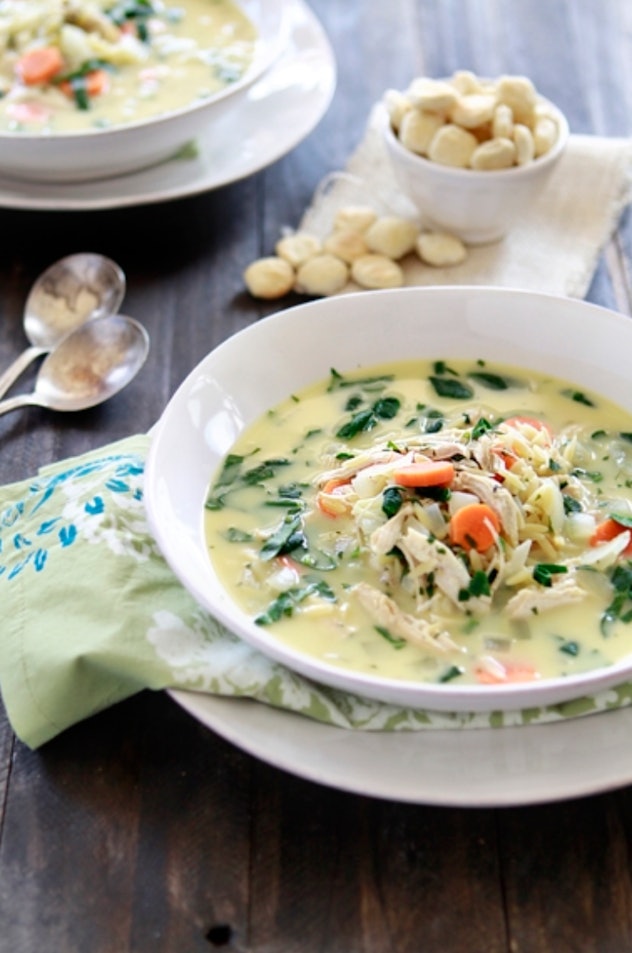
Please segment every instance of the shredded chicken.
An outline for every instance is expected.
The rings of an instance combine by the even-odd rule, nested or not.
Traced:
[[[539,613],[568,604],[576,603],[583,600],[587,595],[586,591],[579,586],[573,577],[566,577],[548,588],[540,587],[524,588],[511,597],[507,604],[506,609],[510,618],[515,620],[528,618],[535,613]]]
[[[353,591],[361,604],[371,616],[376,624],[388,630],[391,635],[403,638],[412,643],[443,654],[449,650],[455,650],[459,648],[444,630],[435,622],[430,622],[423,617],[413,616],[402,611],[394,601],[379,590],[366,583],[359,583]]]

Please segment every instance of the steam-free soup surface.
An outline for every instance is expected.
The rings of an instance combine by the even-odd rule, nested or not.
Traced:
[[[160,0],[67,0],[50,4],[47,0],[0,0],[0,130],[47,134],[82,131],[117,126],[171,112],[207,98],[241,79],[253,60],[258,37],[256,27],[233,0],[180,0],[174,5]]]
[[[609,664],[632,651],[632,418],[629,412],[570,383],[514,368],[476,362],[397,363],[346,376],[333,370],[329,379],[287,399],[244,431],[209,488],[204,527],[213,566],[237,603],[279,640],[334,667],[412,681],[498,684],[569,675]]]

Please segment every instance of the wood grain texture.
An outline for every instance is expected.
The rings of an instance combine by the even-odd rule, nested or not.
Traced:
[[[632,794],[629,789],[540,807],[479,810],[404,805],[344,793],[296,778],[250,757],[197,724],[166,696],[146,692],[64,733],[35,754],[14,738],[5,717],[0,722],[0,953],[86,953],[204,953],[216,949],[253,953],[620,953],[632,948]],[[295,227],[321,178],[342,166],[360,140],[370,107],[388,87],[404,87],[415,74],[445,75],[460,67],[488,74],[524,72],[567,112],[574,132],[628,137],[632,130],[632,5],[622,0],[314,0],[311,5],[328,32],[338,58],[339,82],[332,106],[317,128],[290,154],[254,176],[206,195],[146,207],[83,213],[0,211],[0,364],[4,365],[23,348],[22,311],[30,283],[54,259],[78,250],[98,250],[118,260],[129,278],[123,310],[145,323],[153,342],[148,362],[136,381],[110,404],[67,418],[32,409],[0,419],[0,482],[22,479],[44,464],[150,427],[182,380],[210,348],[278,307],[251,300],[243,289],[242,270],[253,258],[270,253],[283,227]],[[626,212],[594,275],[588,299],[631,314],[632,227]]]

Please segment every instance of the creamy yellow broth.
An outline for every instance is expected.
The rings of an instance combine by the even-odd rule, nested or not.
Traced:
[[[79,3],[73,0],[52,3],[33,0],[0,0],[0,130],[44,134],[80,132],[90,129],[108,128],[162,115],[203,100],[242,78],[253,60],[258,36],[255,26],[233,0],[179,0],[174,5],[157,0],[99,0]],[[54,75],[37,83],[23,76],[23,65],[30,52],[40,46],[60,51],[62,63]]]
[[[632,565],[629,528],[632,524],[632,416],[617,405],[565,382],[516,368],[487,366],[484,362],[415,363],[384,366],[345,377],[333,371],[330,379],[290,397],[244,431],[210,486],[205,512],[205,533],[213,566],[236,601],[282,642],[337,667],[405,680],[491,684],[569,675],[609,664],[632,651]],[[469,484],[481,477],[502,517],[492,544],[484,552],[452,542],[450,525],[456,510],[479,500]],[[456,475],[451,485],[415,488],[401,486],[395,467],[430,458],[452,461]],[[374,593],[386,595],[400,615],[375,614]],[[413,541],[439,561],[436,566],[412,560]],[[616,515],[614,540],[595,538],[596,530]],[[406,533],[389,541],[389,532],[405,515]],[[461,574],[454,590],[445,566]]]

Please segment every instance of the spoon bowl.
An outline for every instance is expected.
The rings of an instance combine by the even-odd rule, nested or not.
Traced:
[[[114,314],[92,319],[69,333],[45,359],[40,367],[33,392],[19,395],[0,402],[0,415],[26,405],[35,405],[58,411],[78,411],[98,405],[116,394],[134,378],[144,363],[149,349],[149,337],[143,326],[134,319],[120,314]]]
[[[33,360],[49,352],[69,333],[87,321],[117,312],[125,294],[126,282],[124,273],[114,261],[100,254],[87,252],[74,254],[61,259],[45,270],[35,282],[26,300],[23,322],[24,331],[30,345],[0,377],[0,397],[6,392]]]

